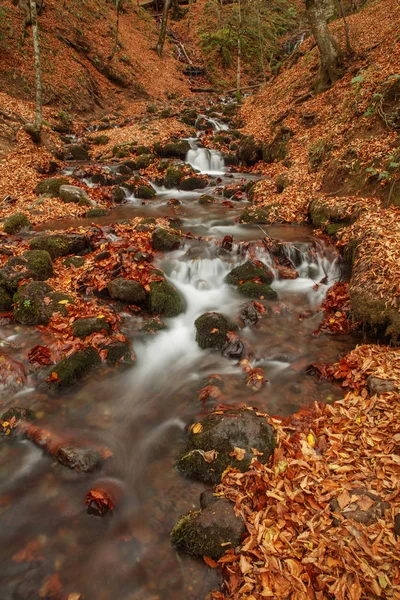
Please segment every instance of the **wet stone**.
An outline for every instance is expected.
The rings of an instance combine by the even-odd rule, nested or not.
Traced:
[[[95,318],[86,318],[78,319],[72,323],[72,331],[74,336],[77,337],[84,338],[93,333],[103,331],[109,334],[111,327],[107,320],[103,317],[99,318],[93,317]]]
[[[391,392],[395,390],[396,386],[396,382],[393,380],[384,380],[377,377],[369,376],[367,380],[367,384],[369,391],[371,395],[379,395],[386,392]]]
[[[227,358],[235,360],[240,360],[246,353],[246,345],[243,341],[238,339],[234,341],[226,343],[221,350],[221,355]]]
[[[165,251],[171,251],[179,248],[180,242],[179,236],[175,234],[170,233],[165,229],[160,228],[156,228],[152,234],[152,246],[154,250]]]
[[[216,560],[222,557],[226,550],[234,548],[240,544],[241,538],[245,530],[245,526],[242,518],[235,515],[233,503],[226,499],[222,498],[208,505],[202,510],[188,513],[180,518],[171,532],[171,541],[176,548],[190,555],[199,556],[208,556]]]
[[[258,322],[259,314],[255,307],[253,302],[246,303],[248,304],[243,305],[239,313],[239,317],[244,321],[244,325],[254,325]]]
[[[121,278],[117,278],[110,282],[107,287],[111,297],[116,300],[139,306],[144,304],[146,300],[146,293],[142,284],[134,280],[128,280]]]
[[[88,448],[79,448],[67,446],[61,446],[56,453],[55,458],[60,464],[71,469],[81,473],[88,473],[93,471],[100,466],[101,460],[101,456],[96,450]]]
[[[196,335],[196,340],[199,346],[204,349],[210,348],[223,349],[228,331],[234,331],[238,329],[238,326],[233,321],[223,314],[215,312],[210,312],[202,315],[195,321]]]

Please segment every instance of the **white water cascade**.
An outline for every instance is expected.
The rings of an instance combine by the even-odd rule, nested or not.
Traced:
[[[211,175],[224,175],[224,160],[222,156],[218,151],[198,146],[197,141],[193,138],[189,138],[190,149],[186,156],[186,162],[199,171]]]

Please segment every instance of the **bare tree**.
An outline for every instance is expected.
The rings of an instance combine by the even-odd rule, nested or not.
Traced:
[[[168,19],[168,15],[171,3],[171,0],[165,0],[162,16],[160,31],[158,41],[156,47],[156,51],[159,57],[163,56],[162,55],[165,40],[167,24]]]
[[[348,23],[346,18],[345,11],[343,5],[342,0],[337,0],[337,5],[338,3],[340,13],[342,17],[344,25],[346,41],[346,49],[347,53],[349,56],[353,54],[353,50],[351,45],[349,29]]]
[[[333,0],[306,0],[306,9],[311,28],[320,52],[320,68],[319,79],[317,87],[320,90],[328,88],[337,80],[342,76],[343,70],[342,54],[337,43],[330,30],[328,25],[328,21],[332,16],[334,12],[334,7]]]
[[[241,69],[242,47],[242,13],[241,0],[238,0],[238,24],[237,47],[237,68],[236,87],[237,93],[240,94],[241,90]]]
[[[114,56],[118,48],[119,28],[119,24],[120,12],[123,2],[123,0],[116,0],[116,17],[115,34],[113,47],[110,57],[109,55],[109,60],[111,60]]]

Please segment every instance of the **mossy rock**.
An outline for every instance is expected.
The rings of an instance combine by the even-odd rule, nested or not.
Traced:
[[[246,282],[237,288],[239,293],[244,296],[248,298],[256,299],[275,300],[278,298],[276,291],[272,289],[270,285],[264,284],[259,284],[255,282]]]
[[[67,147],[67,150],[72,159],[78,161],[85,161],[89,160],[89,152],[84,146],[76,144],[71,144],[71,145]]]
[[[5,288],[8,292],[13,293],[17,290],[19,284],[22,280],[30,277],[27,265],[27,260],[20,256],[12,256],[4,267],[0,269],[0,285]]]
[[[92,318],[84,318],[75,320],[72,325],[72,332],[75,337],[84,338],[94,333],[104,331],[108,333],[112,330],[109,322],[103,317],[98,318],[94,317]]]
[[[63,388],[68,387],[76,383],[85,375],[101,364],[101,361],[98,353],[94,347],[90,346],[86,348],[75,352],[58,363],[54,366],[52,366],[49,374],[55,374],[56,378],[53,375],[53,379],[48,383],[48,387],[53,391],[57,391]]]
[[[121,278],[116,278],[110,282],[107,286],[108,291],[113,299],[137,306],[140,306],[144,304],[146,300],[146,292],[142,284],[138,281]]]
[[[169,318],[175,317],[182,313],[185,309],[183,301],[177,290],[170,284],[166,281],[159,281],[150,283],[149,302],[149,309],[150,313]]]
[[[175,142],[172,141],[163,145],[157,142],[154,146],[154,150],[160,157],[165,158],[180,158],[181,160],[185,160],[187,152],[190,150],[190,144],[185,140],[179,140]]]
[[[77,186],[69,185],[62,185],[59,190],[59,196],[61,200],[65,203],[76,203],[81,205],[81,201],[86,201],[91,206],[91,202],[85,190]]]
[[[6,219],[3,226],[4,232],[11,235],[15,234],[24,229],[29,229],[33,226],[27,216],[22,213],[15,213]]]
[[[282,193],[285,189],[291,185],[290,179],[287,173],[281,173],[278,177],[276,181],[276,188],[278,193]]]
[[[183,173],[181,169],[170,166],[167,170],[164,179],[164,186],[168,189],[172,189],[178,187],[183,177]]]
[[[113,341],[108,344],[102,344],[100,347],[101,350],[107,350],[107,354],[106,359],[107,364],[114,365],[131,366],[135,364],[135,360],[130,345],[128,341],[120,342],[122,341]]]
[[[159,331],[167,329],[167,326],[165,322],[158,318],[152,318],[147,321],[144,324],[140,332],[153,334]]]
[[[279,206],[275,204],[267,206],[261,207],[250,207],[243,210],[239,217],[239,222],[247,224],[268,224],[274,221],[277,214],[279,210]]]
[[[293,134],[293,133],[289,128],[285,127],[281,127],[270,144],[264,146],[263,155],[263,160],[268,163],[279,162],[285,159],[287,155],[288,151],[287,146],[289,141]]]
[[[146,155],[150,155],[151,153],[151,149],[147,146],[143,145],[139,145],[138,147],[137,145],[136,152],[137,156]]]
[[[102,134],[93,138],[92,143],[96,145],[105,145],[109,142],[110,138],[106,134]]]
[[[149,185],[140,185],[135,188],[135,197],[141,199],[150,199],[154,198],[157,194],[156,190],[151,186]]]
[[[263,155],[263,151],[261,142],[255,140],[253,136],[244,136],[240,141],[238,151],[238,157],[241,163],[247,166],[251,166],[254,165],[262,159]]]
[[[107,209],[99,207],[95,207],[97,208],[92,208],[86,212],[85,217],[90,218],[95,218],[104,216],[108,215],[108,213]]]
[[[124,202],[126,198],[125,192],[123,188],[119,186],[114,186],[112,190],[112,194],[111,198],[113,202],[118,204]]]
[[[35,280],[44,281],[53,276],[54,272],[53,265],[50,254],[44,250],[31,250],[24,253],[23,256],[27,261],[27,266],[29,270],[31,277]]]
[[[239,160],[238,156],[232,153],[223,153],[224,165],[227,166],[236,166],[239,164]],[[234,147],[238,147],[237,144],[232,144],[231,147],[232,150],[237,149]]]
[[[9,311],[11,310],[13,306],[13,302],[11,294],[10,294],[4,286],[0,286],[0,311],[5,312],[5,311]]]
[[[239,546],[245,527],[242,517],[236,517],[233,503],[222,497],[200,511],[191,512],[179,518],[171,533],[171,542],[174,547],[192,556],[207,556],[217,560],[222,557],[226,550],[233,549]]]
[[[75,234],[51,234],[49,235],[41,235],[34,238],[30,241],[30,248],[33,250],[44,250],[48,252],[52,259],[62,256],[66,256],[70,254],[78,254],[88,249],[89,241],[86,236]]]
[[[63,185],[69,185],[69,180],[64,177],[55,177],[53,178],[47,178],[43,180],[36,186],[35,191],[37,195],[41,194],[45,194],[52,197],[58,197],[60,188]]]
[[[351,315],[354,320],[363,322],[371,331],[390,337],[396,343],[400,338],[400,318],[397,310],[389,306],[386,298],[378,298],[372,295],[368,289],[361,291],[357,291],[352,288],[352,280],[350,280],[349,290]]]
[[[74,302],[72,298],[65,294],[58,292],[54,292],[48,284],[43,282],[31,282],[20,287],[14,296],[14,317],[17,322],[27,325],[47,325],[53,313],[58,312],[65,315],[68,312],[66,306]]]
[[[260,261],[255,262],[255,261],[248,260],[248,261],[236,267],[229,272],[225,279],[228,284],[235,285],[239,285],[243,282],[253,281],[255,278],[266,284],[271,284],[273,280],[273,274],[267,265]]]
[[[180,239],[178,235],[171,233],[165,229],[158,227],[152,233],[152,249],[165,252],[174,250],[179,248],[180,243]]]
[[[225,469],[230,466],[244,472],[248,469],[255,456],[253,452],[254,448],[263,454],[257,456],[257,460],[263,463],[267,462],[275,449],[276,443],[275,432],[264,417],[258,416],[255,411],[243,409],[227,410],[221,414],[212,413],[200,421],[201,428],[199,433],[195,433],[199,428],[194,427],[190,431],[186,448],[177,463],[178,470],[184,475],[194,479],[198,479],[206,483],[218,484]],[[211,462],[207,462],[202,453],[214,450],[217,454]],[[239,448],[244,452],[237,455],[234,448]]]
[[[22,407],[16,406],[12,406],[5,411],[0,417],[0,421],[5,421],[10,422],[11,419],[15,419],[16,424],[20,421],[26,421],[30,422],[35,421],[36,416],[32,410]],[[0,436],[4,436],[8,441],[20,438],[21,436],[21,431],[16,427],[12,428],[11,430],[0,426]]]
[[[138,156],[136,160],[136,169],[145,169],[149,167],[154,161],[154,155],[152,154],[143,154],[139,156]]]
[[[196,189],[202,189],[206,188],[209,184],[209,180],[205,179],[201,177],[193,176],[184,178],[179,185],[179,189],[183,191],[192,191]]]
[[[222,349],[225,343],[228,331],[236,331],[239,326],[228,317],[220,313],[214,312],[207,312],[197,318],[194,324],[196,329],[196,341],[201,348],[204,349],[209,348]]]
[[[86,260],[82,257],[78,256],[71,256],[73,257],[69,257],[63,262],[64,266],[68,267],[73,266],[77,268],[78,268],[84,265],[85,261]]]
[[[215,203],[216,201],[212,196],[205,194],[204,194],[199,198],[198,203],[201,205],[207,205]]]

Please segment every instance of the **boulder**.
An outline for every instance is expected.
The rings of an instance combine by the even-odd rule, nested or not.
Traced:
[[[240,285],[244,282],[252,281],[257,279],[266,284],[271,284],[274,278],[272,272],[267,265],[260,261],[254,261],[248,260],[248,261],[236,267],[229,272],[225,279],[226,282],[232,285]]]
[[[276,444],[276,439],[274,431],[265,418],[257,415],[255,411],[244,409],[235,409],[217,413],[212,413],[193,426],[190,431],[186,449],[177,461],[177,467],[180,472],[191,478],[214,484],[219,482],[222,474],[229,465],[245,473],[254,458],[265,464],[274,451]],[[252,451],[257,449],[257,455]]]
[[[202,510],[188,513],[180,518],[171,532],[171,541],[174,547],[190,555],[199,556],[208,556],[217,561],[225,552],[238,546],[245,530],[245,526],[242,517],[236,517],[233,503],[224,498],[220,498],[206,507]]]
[[[109,142],[110,138],[105,134],[100,134],[102,135],[95,136],[92,141],[93,144],[98,145],[105,145]]]
[[[216,201],[213,197],[209,195],[204,194],[199,198],[198,203],[202,205],[207,205],[215,203]]]
[[[201,177],[195,176],[190,176],[182,180],[179,185],[180,190],[187,191],[192,191],[196,189],[202,189],[206,188],[209,184],[208,180]]]
[[[185,140],[178,140],[176,141],[172,141],[166,144],[156,143],[154,146],[154,150],[160,157],[165,158],[180,158],[181,160],[185,160],[187,152],[190,150],[190,144]]]
[[[49,373],[52,377],[47,384],[51,391],[56,391],[74,384],[84,376],[98,366],[101,362],[99,355],[93,346],[89,346],[81,350],[77,351],[68,356],[52,367]]]
[[[381,379],[377,377],[369,376],[367,380],[367,386],[371,395],[379,395],[386,392],[393,392],[396,388],[396,381],[392,380],[387,380]]]
[[[159,281],[150,283],[149,302],[149,309],[152,314],[156,314],[160,316],[164,316],[168,318],[177,316],[183,312],[185,308],[182,298],[176,289],[166,281]]]
[[[78,256],[71,256],[73,257],[69,257],[63,262],[64,266],[68,267],[72,266],[76,268],[78,268],[84,265],[85,261],[86,260],[82,257]]]
[[[171,233],[165,229],[158,227],[152,232],[152,248],[155,250],[163,251],[165,252],[174,250],[179,248],[180,242],[179,235]]]
[[[253,136],[245,136],[239,141],[238,157],[241,163],[247,166],[251,166],[262,160],[263,156],[262,144],[258,141],[255,140]]]
[[[154,161],[154,155],[152,154],[143,154],[139,156],[138,156],[136,160],[136,169],[140,170],[141,169],[145,169],[149,167]]]
[[[143,199],[150,199],[154,198],[157,194],[156,190],[150,185],[140,185],[135,188],[135,189],[134,193],[136,198]]]
[[[87,205],[91,205],[91,201],[86,191],[81,188],[77,186],[69,185],[62,185],[59,190],[59,196],[61,200],[65,203],[79,203],[83,200],[89,204]]]
[[[89,152],[84,146],[76,144],[72,144],[67,147],[67,151],[69,155],[73,160],[78,161],[85,161],[89,160]]]
[[[105,359],[107,364],[114,365],[121,365],[130,366],[135,363],[135,356],[132,350],[128,341],[117,341],[117,340],[109,343],[100,345],[100,350],[107,350],[107,355]]]
[[[53,178],[47,178],[43,180],[36,186],[35,191],[37,195],[41,194],[45,194],[52,197],[59,197],[59,191],[62,185],[69,185],[69,180],[64,177],[55,177]]]
[[[14,296],[14,317],[17,322],[27,325],[47,325],[54,312],[59,312],[64,315],[68,312],[66,306],[73,303],[73,299],[65,294],[58,292],[54,292],[48,284],[43,282],[38,281],[22,285]]]
[[[9,311],[12,309],[13,305],[13,300],[11,295],[4,286],[0,285],[0,311],[2,312]]]
[[[209,312],[202,315],[195,320],[196,336],[196,340],[199,346],[204,349],[211,348],[222,349],[225,343],[228,331],[234,331],[238,329],[237,324],[221,313],[213,312]]]
[[[4,222],[3,228],[6,233],[12,235],[17,233],[24,229],[30,229],[32,225],[30,221],[27,216],[22,213],[16,213],[8,217]]]
[[[181,169],[172,166],[168,167],[164,177],[164,186],[169,189],[177,188],[182,180],[184,175]]]
[[[85,217],[90,218],[94,218],[99,217],[106,216],[108,213],[107,209],[99,207],[95,207],[97,208],[92,208],[87,211],[85,215]]]
[[[140,306],[144,304],[146,300],[146,292],[142,284],[137,281],[120,278],[116,278],[109,283],[107,287],[111,297],[116,300],[119,300],[126,303]]]
[[[96,332],[104,331],[107,333],[109,333],[111,329],[110,323],[103,317],[95,317],[91,318],[84,318],[75,320],[72,325],[72,332],[75,337],[84,338]]]
[[[48,252],[52,259],[62,256],[66,256],[70,254],[78,254],[88,249],[89,245],[89,240],[85,235],[71,234],[52,234],[48,235],[41,235],[37,236],[30,241],[30,248],[33,250],[44,250]]]
[[[124,202],[126,198],[125,191],[122,187],[118,186],[114,186],[112,190],[112,193],[111,198],[114,203],[119,203],[117,204]]]
[[[268,163],[279,162],[285,159],[288,152],[287,147],[289,141],[293,134],[293,133],[289,128],[285,127],[281,127],[275,136],[272,142],[264,147],[263,154],[263,160]]]

